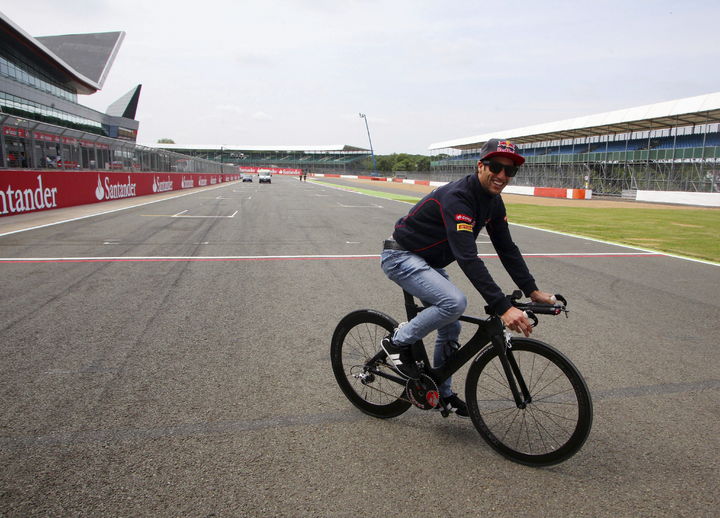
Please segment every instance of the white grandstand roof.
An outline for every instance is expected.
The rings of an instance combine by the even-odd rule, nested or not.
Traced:
[[[720,92],[608,112],[502,131],[434,143],[427,149],[434,150],[452,148],[461,150],[478,148],[491,138],[499,138],[510,139],[519,144],[600,135],[604,135],[691,125],[720,122]]]
[[[0,12],[0,24],[4,24],[12,31],[28,46],[33,50],[43,55],[61,69],[72,79],[78,93],[83,94],[90,94],[100,90],[103,81],[94,80],[87,77],[66,62],[39,40],[31,36],[7,17],[4,13]],[[123,31],[119,37],[121,42],[125,34]],[[116,47],[115,52],[118,52]],[[104,81],[104,74],[102,78]]]
[[[289,152],[323,153],[342,152],[371,152],[368,149],[347,145],[338,144],[334,145],[319,145],[307,146],[293,145],[289,146],[253,145],[231,145],[209,144],[205,145],[197,144],[168,144],[155,143],[151,144],[144,144],[145,146],[170,150],[217,151],[266,151]]]

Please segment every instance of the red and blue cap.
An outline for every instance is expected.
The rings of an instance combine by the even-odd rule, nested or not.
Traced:
[[[510,141],[493,138],[487,141],[481,150],[479,159],[480,161],[489,159],[496,156],[502,156],[511,159],[515,166],[522,166],[526,159],[518,153],[517,146]]]

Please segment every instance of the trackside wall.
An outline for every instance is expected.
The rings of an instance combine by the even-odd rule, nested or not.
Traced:
[[[644,191],[638,190],[636,196],[636,200],[650,202],[679,204],[703,206],[716,207],[720,207],[720,193],[685,192],[683,191]]]
[[[576,189],[556,188],[517,186],[506,186],[503,192],[511,194],[516,194],[546,197],[577,199],[591,199],[592,195],[592,190],[588,189]],[[315,174],[316,177],[332,177],[358,179],[386,182],[393,182],[419,185],[440,186],[449,182],[441,181],[415,180],[409,179],[389,178],[368,176],[327,174]]]
[[[720,193],[711,193],[676,191],[644,191],[638,190],[632,198],[637,201],[673,204],[681,204],[697,206],[720,207]],[[592,199],[592,189],[553,188],[545,187],[519,186],[508,185],[503,191],[504,193],[544,197],[575,199]],[[432,181],[352,175],[328,174],[314,174],[315,177],[331,177],[360,179],[385,182],[394,182],[420,185],[439,186],[448,183],[444,181]]]
[[[93,203],[100,203],[117,199],[138,197],[158,193],[212,185],[239,179],[239,174],[165,173],[146,173],[96,171],[24,170],[0,170],[0,217]]]

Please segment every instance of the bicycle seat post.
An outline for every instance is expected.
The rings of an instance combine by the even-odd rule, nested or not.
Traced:
[[[412,354],[413,358],[421,365],[418,366],[422,369],[431,367],[430,365],[426,350],[422,339],[421,339],[411,345]],[[408,321],[409,321],[413,318],[424,308],[416,304],[413,296],[403,289],[404,302]]]
[[[411,294],[404,290],[403,289],[404,301],[405,307],[408,320],[410,320],[415,317],[418,313],[420,308],[416,304],[414,298]]]

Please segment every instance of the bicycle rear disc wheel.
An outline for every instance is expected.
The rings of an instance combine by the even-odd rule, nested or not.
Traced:
[[[348,399],[363,412],[374,417],[383,418],[395,417],[403,413],[411,406],[410,402],[404,399],[405,386],[378,375],[379,372],[398,377],[383,354],[374,363],[369,361],[381,351],[380,343],[383,337],[392,332],[398,325],[396,321],[387,315],[373,310],[359,310],[346,315],[336,327],[331,344],[331,362],[334,374],[341,389]]]
[[[530,394],[530,402],[522,409],[517,406],[496,350],[491,346],[484,349],[470,367],[466,382],[466,399],[471,418],[478,431],[491,447],[507,458],[523,464],[535,466],[548,466],[564,461],[573,455],[582,447],[590,432],[593,415],[591,397],[583,377],[571,361],[560,352],[547,344],[532,339],[514,338],[509,353],[514,357]]]

